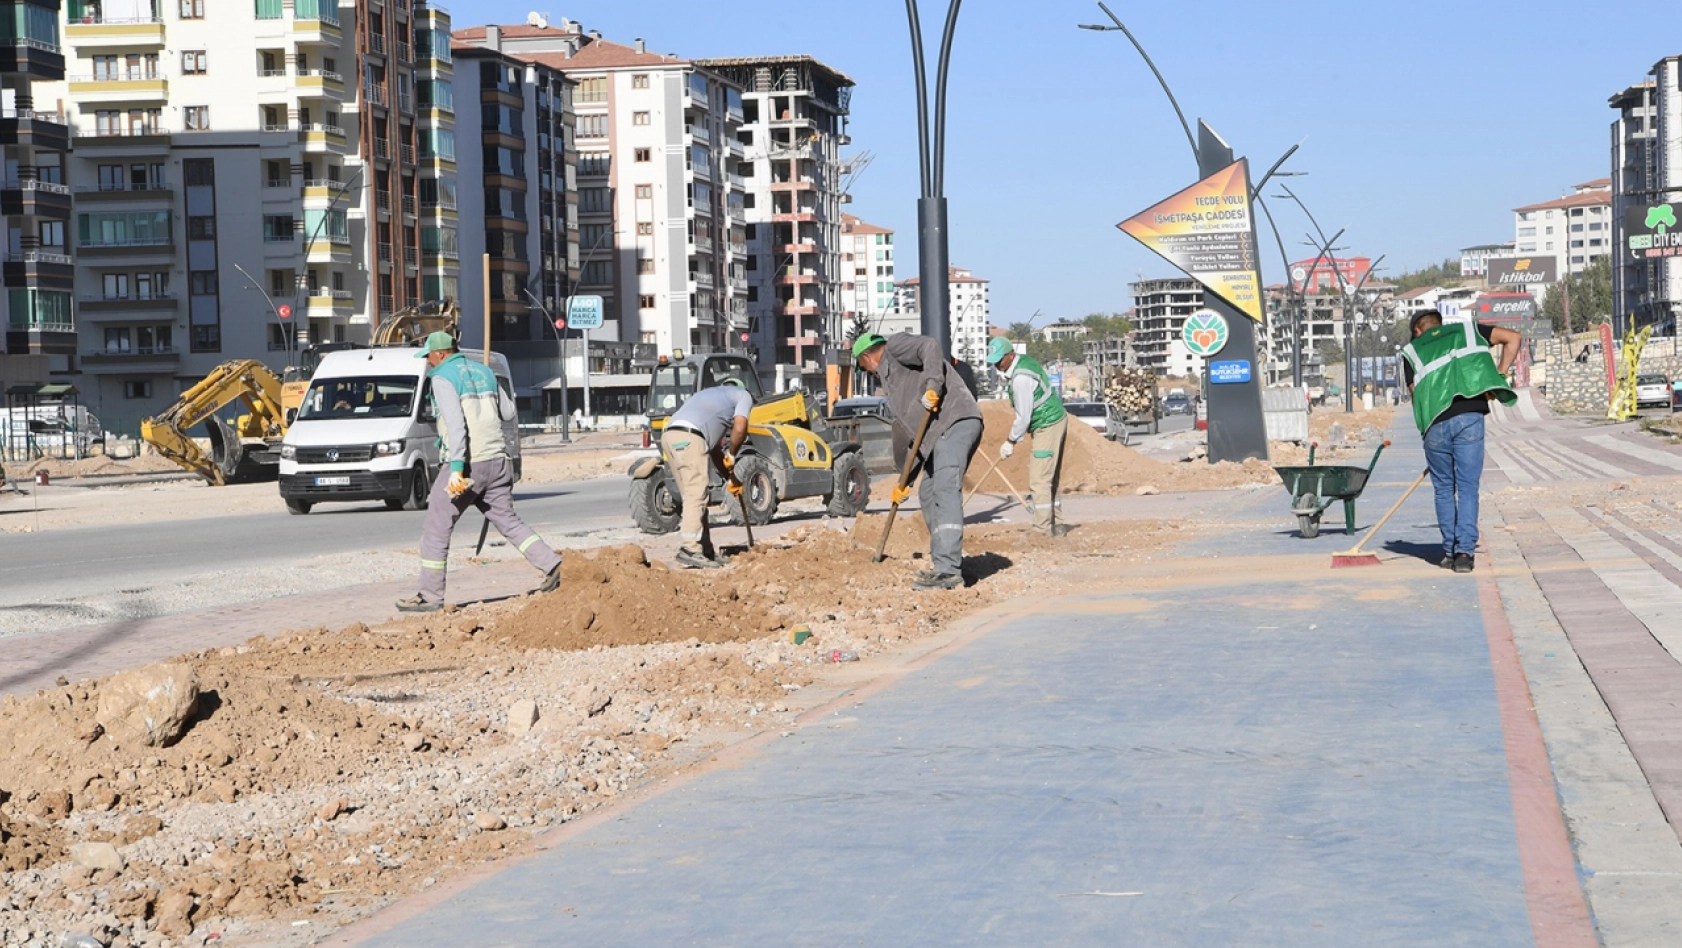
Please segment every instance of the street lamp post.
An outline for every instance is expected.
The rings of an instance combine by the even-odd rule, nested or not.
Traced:
[[[932,135],[931,139],[927,81],[917,0],[906,0],[916,84],[921,194],[918,203],[921,330],[924,334],[934,339],[943,353],[950,354],[949,287],[947,280],[949,270],[947,204],[944,194],[945,119],[946,86],[950,56],[961,0],[950,0],[938,59]]]
[[[336,205],[350,193],[365,171],[366,164],[358,167],[355,175],[347,182],[336,196],[331,199],[318,224],[304,245],[305,267],[307,272],[308,266],[308,256],[322,230],[329,222]],[[300,294],[304,284],[295,281],[293,307],[293,311],[296,316],[302,309],[300,302],[302,298]],[[376,303],[373,309],[377,312],[377,292],[374,292]],[[379,322],[376,318],[373,328],[377,331]]]
[[[262,294],[283,333],[286,341],[289,369],[294,365],[295,328],[288,326],[288,321],[281,316],[277,305],[264,287],[247,271],[240,265],[236,263],[234,267],[250,284]]]

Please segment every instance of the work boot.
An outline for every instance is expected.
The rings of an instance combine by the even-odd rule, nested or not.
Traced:
[[[674,558],[676,562],[688,568],[707,569],[721,568],[724,564],[718,560],[705,557],[700,551],[694,551],[680,548]]]
[[[1445,554],[1438,565],[1442,568],[1452,570],[1455,565],[1455,558],[1453,554]]]
[[[1472,554],[1460,553],[1454,557],[1453,571],[1457,573],[1470,573],[1474,571],[1475,562]]]
[[[549,593],[555,591],[559,587],[561,575],[561,564],[557,563],[558,564],[546,573],[542,582],[536,591],[540,593]]]
[[[428,613],[440,611],[443,607],[443,602],[427,600],[417,592],[415,596],[397,601],[396,607],[399,611],[407,613]]]
[[[917,591],[954,589],[962,587],[964,583],[962,575],[957,573],[942,573],[931,570],[919,574],[912,585],[912,589]]]
[[[1032,528],[1035,533],[1044,536],[1055,538],[1066,536],[1071,531],[1072,527],[1068,524],[1059,522],[1054,524],[1047,528],[1042,528],[1036,527]]]

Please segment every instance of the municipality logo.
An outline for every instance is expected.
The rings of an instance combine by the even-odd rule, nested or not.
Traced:
[[[1183,340],[1192,354],[1200,356],[1209,356],[1221,351],[1228,339],[1228,326],[1226,320],[1219,314],[1211,310],[1200,310],[1187,318],[1183,331]]]

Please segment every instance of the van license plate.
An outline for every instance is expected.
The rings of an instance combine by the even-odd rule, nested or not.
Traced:
[[[350,476],[333,476],[331,477],[316,477],[315,482],[316,486],[326,487],[339,486],[349,486],[351,481]]]

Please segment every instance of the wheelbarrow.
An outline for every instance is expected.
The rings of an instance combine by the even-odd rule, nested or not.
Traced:
[[[1275,466],[1292,499],[1292,512],[1297,518],[1300,535],[1305,538],[1318,537],[1323,512],[1335,501],[1342,500],[1347,534],[1353,535],[1356,528],[1355,502],[1362,492],[1379,457],[1390,442],[1386,440],[1380,444],[1367,468],[1343,465],[1316,465],[1313,458],[1318,443],[1311,443],[1307,466]]]

